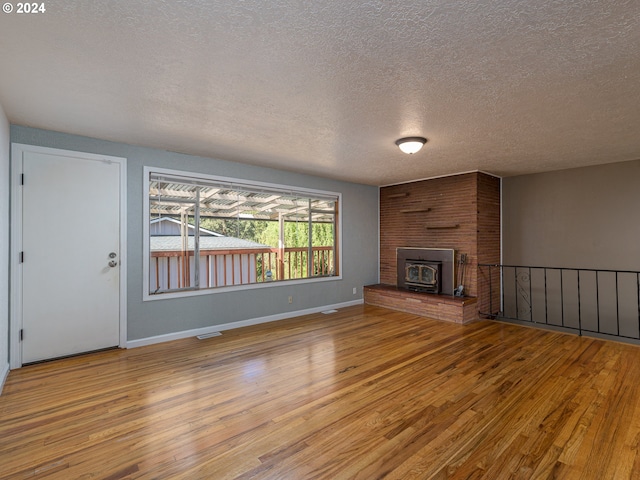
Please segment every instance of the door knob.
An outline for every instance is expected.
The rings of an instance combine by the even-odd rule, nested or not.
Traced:
[[[118,262],[114,260],[110,260],[112,261],[109,261],[108,265],[110,266],[108,267],[116,267],[118,264]]]

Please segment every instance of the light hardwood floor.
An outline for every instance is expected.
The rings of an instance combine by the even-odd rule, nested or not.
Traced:
[[[104,352],[32,366],[11,372],[0,400],[0,478],[97,479],[143,478],[148,479],[377,479],[513,478],[606,479],[640,478],[640,347],[486,321],[464,326],[435,321],[371,306],[356,306],[328,315],[319,314],[226,332],[222,336],[200,341],[194,338],[130,350]]]

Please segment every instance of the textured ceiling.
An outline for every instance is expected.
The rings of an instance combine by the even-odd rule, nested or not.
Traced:
[[[45,0],[45,14],[0,14],[0,102],[12,123],[377,185],[474,170],[506,176],[640,158],[640,3],[636,0],[489,0],[323,1],[289,0],[146,0],[100,1]],[[422,151],[410,157],[400,152],[393,142],[401,137],[419,135],[430,139]]]

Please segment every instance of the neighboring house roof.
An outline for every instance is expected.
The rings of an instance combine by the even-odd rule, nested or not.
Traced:
[[[233,237],[217,236],[215,237],[200,237],[200,250],[216,250],[239,249],[264,249],[273,247],[255,242]],[[177,236],[154,236],[150,238],[150,245],[151,251],[180,251],[182,247],[181,237]],[[188,243],[189,250],[194,248],[194,238],[189,236]]]
[[[176,219],[169,217],[160,217],[150,221],[151,225],[162,223],[160,222],[165,222],[174,224],[178,226],[178,232],[181,225],[181,222]],[[219,237],[223,236],[222,234],[200,227],[200,234],[215,236]],[[188,227],[191,233],[195,230],[195,226],[190,224],[189,223]],[[152,233],[151,236],[155,236]],[[189,234],[192,235],[192,233]]]

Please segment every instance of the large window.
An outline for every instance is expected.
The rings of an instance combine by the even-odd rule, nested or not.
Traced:
[[[148,219],[145,255],[148,260],[148,292],[150,296],[169,293],[263,284],[274,282],[336,277],[339,273],[339,217],[340,195],[336,193],[257,183],[225,178],[197,177],[170,171],[145,169],[148,200],[145,204]]]

